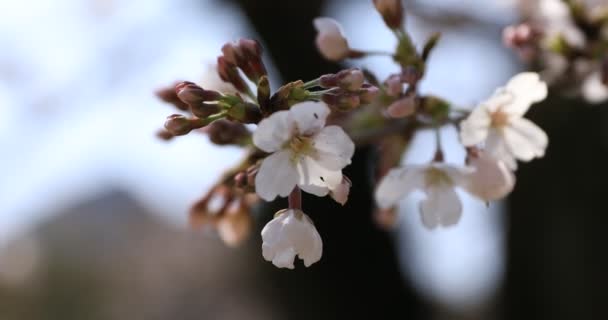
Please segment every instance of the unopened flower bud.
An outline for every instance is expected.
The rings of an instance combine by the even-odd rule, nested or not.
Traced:
[[[157,131],[156,136],[161,139],[167,141],[173,139],[175,136],[168,131],[164,129],[162,129]]]
[[[221,55],[217,60],[217,68],[218,74],[223,81],[230,83],[238,90],[241,92],[247,92],[248,87],[244,80],[238,72],[236,65],[229,62]]]
[[[223,96],[218,92],[210,90],[206,90],[199,86],[191,82],[182,82],[176,85],[175,91],[180,100],[190,106],[195,106],[200,104],[206,101],[215,101],[219,100]]]
[[[322,95],[322,101],[326,103],[330,108],[340,111],[348,111],[354,109],[360,105],[360,97],[356,94],[343,91],[336,92],[332,92],[326,93]]]
[[[363,84],[359,92],[360,103],[363,104],[369,104],[373,102],[378,96],[379,92],[378,88],[372,85],[368,84]]]
[[[184,116],[179,114],[175,114],[168,117],[164,125],[168,132],[174,135],[184,135],[188,133],[192,130],[190,120]]]
[[[204,128],[204,132],[208,135],[210,140],[214,143],[218,145],[223,145],[234,144],[238,145],[244,142],[251,134],[249,130],[241,123],[222,119],[213,122]]]
[[[199,118],[205,118],[209,116],[217,113],[221,111],[221,107],[217,104],[201,103],[200,104],[194,105],[191,106],[191,110],[192,114]]]
[[[202,127],[207,123],[201,119],[189,119],[182,115],[175,114],[170,116],[169,116],[165,122],[164,126],[172,135],[177,136],[188,134],[191,131]]]
[[[398,29],[402,27],[403,21],[403,8],[401,0],[373,0],[376,10],[379,12],[387,26],[392,29]]]
[[[503,31],[502,37],[505,45],[510,48],[519,48],[523,46],[528,45],[536,39],[538,34],[529,24],[523,23],[523,24],[507,26]]]
[[[271,90],[269,82],[268,77],[264,75],[259,79],[257,89],[257,99],[261,110],[263,114],[270,114],[269,106],[270,102]]]
[[[185,111],[189,109],[189,106],[180,99],[177,94],[175,88],[176,84],[174,85],[158,89],[155,93],[157,97],[158,97],[163,101],[169,103],[173,105],[180,110]]]
[[[231,64],[238,65],[239,63],[242,59],[242,54],[240,51],[239,46],[234,43],[230,42],[223,45],[221,49],[225,61]]]
[[[389,105],[387,109],[387,113],[390,117],[395,118],[401,118],[406,117],[412,114],[416,111],[416,107],[417,105],[415,96],[406,96],[396,101]]]
[[[316,45],[322,55],[327,59],[333,61],[338,61],[347,58],[351,51],[347,40],[343,34],[341,26],[334,20],[330,18],[316,18],[313,23],[318,32],[316,39]]]
[[[385,91],[388,96],[395,97],[399,96],[402,92],[403,90],[403,86],[400,75],[391,75],[385,82]]]
[[[363,85],[365,78],[363,72],[357,69],[347,69],[341,71],[336,74],[330,74],[324,75],[319,78],[319,85],[324,88],[328,88],[339,87],[345,90],[350,91],[355,91],[359,89]]]
[[[365,79],[363,74],[360,70],[356,69],[352,69],[350,70],[345,70],[341,71],[337,74],[338,78],[338,85],[339,87],[348,91],[355,91],[361,88],[363,84]]]

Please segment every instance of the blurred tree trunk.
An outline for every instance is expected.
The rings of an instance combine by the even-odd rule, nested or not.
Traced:
[[[606,251],[606,228],[608,224],[608,135],[608,105],[590,106],[581,101],[556,98],[554,92],[554,97],[531,110],[530,117],[548,132],[550,142],[545,158],[521,166],[517,173],[518,179],[517,187],[510,199],[508,259],[506,282],[506,319],[608,319],[608,315],[604,306],[606,296],[608,261]]]
[[[304,196],[304,209],[313,219],[324,241],[324,253],[322,261],[306,270],[300,265],[293,271],[278,270],[267,263],[267,274],[280,295],[277,305],[283,305],[292,319],[376,318],[384,319],[394,315],[409,319],[420,318],[424,307],[400,272],[393,240],[389,234],[377,228],[372,221],[372,203],[368,159],[373,150],[358,150],[353,163],[345,172],[354,181],[349,202],[344,208],[329,199]],[[321,57],[314,46],[315,32],[311,21],[322,13],[323,0],[304,1],[234,0],[241,6],[265,44],[266,53],[274,62],[285,82],[301,79],[305,81],[313,79],[324,73],[336,72],[341,66],[326,61]],[[270,211],[263,221],[270,219]],[[281,208],[285,208],[285,203],[281,202]]]

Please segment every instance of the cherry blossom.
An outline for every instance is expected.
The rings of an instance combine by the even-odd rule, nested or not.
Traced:
[[[268,201],[272,200],[277,196],[286,197],[296,185],[306,192],[320,196],[324,196],[339,186],[343,180],[342,169],[350,164],[355,148],[354,144],[342,128],[333,125],[325,126],[326,119],[330,111],[326,104],[322,102],[303,102],[295,105],[289,110],[276,112],[260,122],[257,129],[253,135],[253,142],[260,149],[271,154],[263,160],[255,179],[256,192],[262,198]]]
[[[483,152],[481,152],[470,158],[468,163],[470,167],[474,169],[473,173],[469,175],[465,185],[466,190],[473,195],[485,201],[489,201],[498,200],[504,197],[512,191],[515,185],[515,176],[501,160],[497,160]]]
[[[303,261],[305,266],[308,267],[318,261],[319,261],[322,255],[322,240],[311,219],[301,211],[296,209],[288,209],[280,211],[275,214],[275,218],[266,225],[261,232],[263,242],[262,247],[264,259],[273,263],[276,267],[293,269],[295,256],[298,255]]]
[[[537,73],[525,72],[513,77],[504,88],[499,88],[494,95],[474,109],[467,119],[461,122],[460,136],[464,146],[474,146],[485,141],[485,150],[492,157],[505,163],[513,171],[517,166],[516,159],[523,161],[529,161],[536,157],[543,157],[548,143],[548,138],[545,132],[532,122],[522,117],[532,104],[544,100],[547,95],[547,85],[541,81]]]
[[[432,229],[438,226],[448,226],[456,224],[460,219],[462,211],[462,204],[454,188],[466,186],[468,177],[472,172],[471,168],[436,162],[425,165],[413,165],[392,169],[381,181],[375,193],[375,197],[379,207],[385,209],[395,206],[400,200],[418,189],[426,193],[426,199],[420,203],[420,213],[422,222],[427,228]]]

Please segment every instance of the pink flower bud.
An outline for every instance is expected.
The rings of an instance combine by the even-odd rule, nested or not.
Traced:
[[[387,113],[390,117],[395,118],[401,118],[406,117],[414,113],[416,109],[416,100],[414,96],[407,96],[392,103],[387,109]]]
[[[190,106],[195,106],[200,104],[206,101],[215,101],[219,100],[223,96],[218,92],[210,90],[206,90],[199,86],[191,82],[187,82],[182,82],[176,85],[175,90],[177,95],[179,99]]]
[[[179,98],[176,93],[175,87],[178,83],[174,85],[158,89],[155,93],[157,97],[158,97],[163,101],[169,103],[173,105],[178,109],[184,111],[189,109],[189,106],[181,100]]]
[[[379,89],[376,87],[372,85],[368,84],[363,84],[359,92],[360,103],[363,104],[369,104],[373,102],[377,97],[379,93]]]
[[[316,18],[314,21],[314,25],[318,32],[316,39],[316,45],[322,55],[327,59],[333,61],[338,61],[344,59],[349,56],[350,50],[347,39],[344,37],[341,26],[334,20],[330,18]]]
[[[365,79],[364,74],[360,70],[356,69],[349,70],[343,70],[337,74],[339,79],[338,82],[339,87],[348,91],[355,91],[361,88],[363,84]]]
[[[184,115],[175,114],[168,117],[164,125],[168,132],[169,132],[175,136],[184,135],[188,133],[192,130],[190,120],[185,117]]]
[[[403,89],[403,85],[400,78],[402,78],[398,75],[393,75],[388,78],[385,82],[385,90],[386,94],[392,97],[396,97],[400,95],[402,93]]]
[[[384,21],[389,28],[393,29],[397,29],[401,27],[403,22],[403,9],[402,5],[401,0],[373,0],[376,9],[381,15]]]
[[[227,61],[225,57],[221,56],[217,58],[217,68],[218,74],[223,81],[230,83],[238,90],[241,92],[247,92],[248,87],[244,80],[238,72],[236,65]]]

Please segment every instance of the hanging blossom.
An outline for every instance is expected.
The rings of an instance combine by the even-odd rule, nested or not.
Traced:
[[[465,182],[465,188],[468,192],[482,200],[488,202],[502,199],[512,191],[515,185],[515,177],[512,171],[506,165],[503,161],[495,159],[483,151],[477,151],[470,154],[468,160],[468,166],[474,170]]]
[[[351,158],[354,153],[355,146],[343,129],[336,125],[325,126],[326,119],[330,112],[325,102],[308,102],[297,103],[289,110],[276,112],[260,122],[258,127],[253,136],[253,143],[262,150],[271,154],[263,160],[255,179],[255,186],[257,194],[265,200],[270,201],[277,196],[286,197],[293,190],[296,185],[306,192],[319,196],[324,196],[333,191],[344,193],[342,169],[351,163]]]
[[[537,73],[525,72],[513,77],[504,88],[499,88],[492,97],[479,105],[461,124],[460,135],[463,145],[473,147],[485,141],[485,151],[492,157],[505,163],[510,169],[515,170],[517,166],[516,160],[529,161],[536,157],[543,157],[548,143],[548,138],[545,132],[532,122],[522,117],[532,104],[544,100],[547,95],[547,84],[541,81]]]
[[[311,219],[299,209],[288,209],[280,211],[275,214],[275,218],[266,225],[261,232],[263,242],[262,247],[264,259],[273,263],[276,267],[293,269],[296,255],[303,260],[305,266],[307,267],[320,260],[322,253],[322,240]]]
[[[436,162],[424,165],[411,165],[390,170],[386,176],[381,180],[375,194],[376,201],[381,209],[387,209],[395,206],[400,200],[416,190],[422,190],[426,195],[426,199],[420,203],[420,213],[422,222],[427,228],[432,229],[438,226],[448,226],[456,224],[460,219],[462,212],[462,204],[454,188],[468,186],[468,176],[473,172],[471,168]]]

